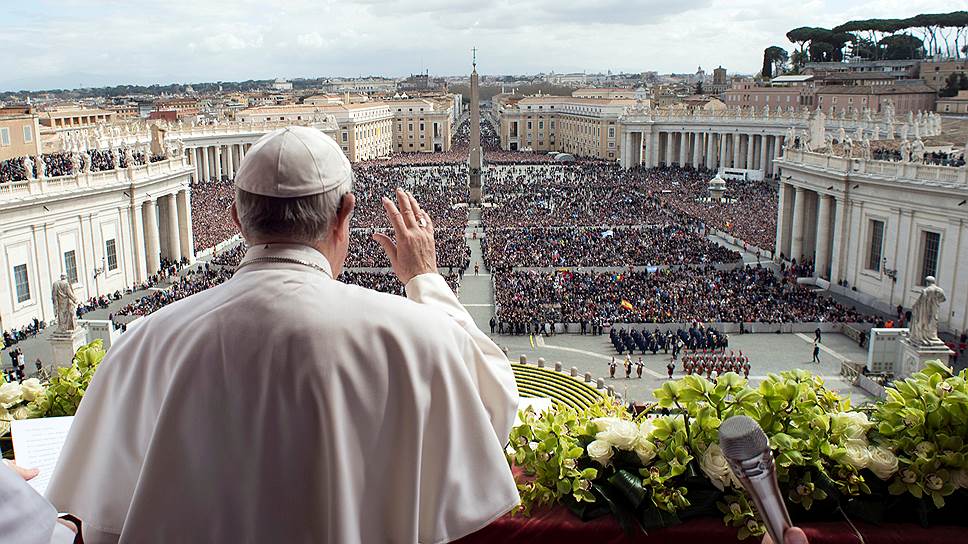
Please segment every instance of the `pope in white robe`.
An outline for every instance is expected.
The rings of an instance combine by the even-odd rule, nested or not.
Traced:
[[[408,252],[414,247],[433,247],[432,224],[413,198],[399,190],[400,213],[388,199],[383,202],[395,226],[396,243],[381,240],[406,288],[407,299],[337,282],[341,262],[339,248],[286,243],[259,243],[251,246],[232,280],[161,309],[121,337],[105,357],[81,404],[47,493],[53,505],[82,519],[85,542],[180,543],[443,543],[469,534],[514,508],[519,499],[504,451],[517,406],[517,390],[504,352],[479,330],[439,273],[425,271],[406,278]],[[349,165],[337,144],[317,130],[289,128],[268,134],[246,154],[235,185],[254,194],[288,197],[327,191],[350,180]],[[331,244],[348,244],[352,194],[342,198]]]

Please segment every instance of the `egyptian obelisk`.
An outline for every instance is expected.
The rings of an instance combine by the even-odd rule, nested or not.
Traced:
[[[470,81],[470,112],[469,127],[470,131],[469,140],[469,177],[470,199],[472,203],[480,203],[482,197],[481,180],[482,158],[481,140],[479,83],[476,68],[476,47],[473,51],[472,71]]]

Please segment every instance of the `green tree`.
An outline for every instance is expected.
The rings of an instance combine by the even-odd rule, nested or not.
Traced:
[[[780,75],[782,68],[790,58],[786,50],[778,46],[770,46],[764,50],[763,64],[761,73],[764,80],[768,80],[776,75]]]
[[[693,90],[693,94],[698,95],[702,95],[704,94],[704,90],[703,86],[702,81],[698,81],[695,85]]]

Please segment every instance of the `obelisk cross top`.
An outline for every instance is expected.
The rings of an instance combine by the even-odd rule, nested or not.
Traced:
[[[476,68],[476,54],[477,48],[475,47],[473,48],[472,49],[472,55],[473,53],[472,62],[473,68]]]

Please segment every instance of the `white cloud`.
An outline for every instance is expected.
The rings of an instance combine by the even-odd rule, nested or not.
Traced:
[[[210,52],[217,53],[227,51],[233,51],[245,49],[247,46],[246,42],[238,36],[230,33],[221,33],[216,35],[206,37],[200,42],[203,48]]]
[[[318,32],[312,32],[310,33],[298,35],[296,40],[299,45],[306,48],[318,49],[323,47],[327,43]]]
[[[435,74],[467,73],[471,47],[478,47],[479,70],[487,74],[522,74],[543,71],[693,71],[700,65],[707,70],[721,64],[731,72],[753,73],[759,69],[763,49],[774,44],[791,49],[784,32],[798,26],[833,26],[851,19],[899,17],[954,10],[949,0],[803,0],[796,2],[749,0],[465,0],[167,0],[162,11],[146,0],[47,0],[43,2],[14,2],[4,8],[0,47],[0,90],[40,80],[66,86],[95,81],[164,83],[341,75],[404,75],[428,69]]]

